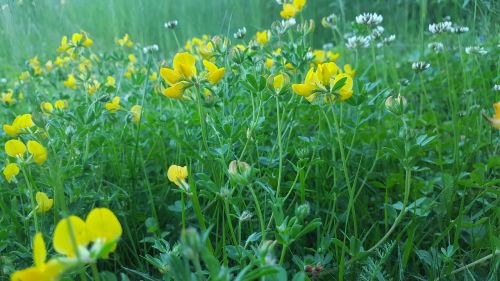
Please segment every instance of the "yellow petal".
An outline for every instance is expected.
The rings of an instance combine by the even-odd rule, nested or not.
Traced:
[[[178,82],[180,83],[177,83],[168,88],[165,88],[163,91],[163,95],[172,98],[179,99],[183,98],[183,94],[185,86],[182,82]]]
[[[207,80],[213,84],[214,84],[220,81],[223,77],[225,72],[225,68],[219,68],[213,71],[210,71],[207,76]]]
[[[188,177],[188,173],[187,166],[184,166],[172,165],[168,168],[167,175],[168,179],[172,182],[178,186],[180,186],[180,182],[183,181]]]
[[[11,182],[14,177],[18,174],[19,174],[20,170],[19,166],[15,163],[10,163],[3,169],[3,173],[5,177],[8,182]]]
[[[21,132],[19,128],[11,125],[5,124],[4,123],[3,128],[4,132],[9,136],[11,137],[15,137]]]
[[[43,268],[45,264],[46,256],[46,247],[41,233],[37,232],[34,237],[33,244],[33,251],[34,265],[39,268]]]
[[[203,60],[203,64],[209,72],[214,71],[218,69],[217,66],[213,63],[207,60]]]
[[[160,71],[160,76],[170,85],[172,85],[180,81],[181,77],[181,75],[177,72],[172,69],[168,68],[161,68]]]
[[[292,87],[293,91],[299,95],[306,97],[310,96],[313,92],[315,89],[316,88],[312,85],[308,84],[293,84]]]
[[[275,90],[275,91],[279,92],[282,88],[284,84],[285,79],[283,74],[278,74],[280,75],[276,75],[273,79],[273,86]]]
[[[29,140],[27,144],[28,150],[32,155],[33,157],[33,161],[38,164],[40,165],[44,163],[47,159],[48,153],[46,148],[42,145],[36,141]]]
[[[10,140],[5,143],[5,150],[6,154],[12,157],[21,156],[26,152],[26,146],[21,141],[17,140]]]
[[[86,219],[86,225],[88,236],[91,241],[95,241],[99,239],[103,240],[103,242],[110,242],[115,241],[121,237],[122,233],[122,228],[120,223],[114,213],[110,210],[106,208],[94,208],[88,215]]]
[[[37,208],[37,212],[43,213],[48,211],[52,208],[53,204],[53,199],[50,199],[46,193],[41,192],[37,192],[36,195]]]
[[[76,216],[70,216],[70,217],[60,220],[56,226],[54,231],[53,242],[54,250],[60,254],[65,255],[69,257],[76,257],[77,246],[82,246],[86,247],[90,241],[88,236],[85,222],[80,218]]]

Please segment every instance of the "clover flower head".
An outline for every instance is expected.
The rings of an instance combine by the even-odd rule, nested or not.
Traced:
[[[367,48],[369,45],[371,41],[371,36],[352,36],[347,38],[347,42],[346,44],[347,48],[355,49],[358,48]]]
[[[143,47],[143,53],[148,54],[146,53],[151,53],[159,51],[159,46],[156,44],[152,44],[154,45],[151,45]]]
[[[469,32],[469,28],[465,26],[454,26],[456,27],[452,27],[451,30],[452,33],[461,34]]]
[[[452,32],[453,28],[452,27],[452,22],[450,21],[442,21],[444,22],[434,23],[430,24],[428,28],[429,32],[430,32],[433,34],[438,34],[448,32]]]
[[[444,44],[440,42],[432,42],[428,44],[427,47],[433,51],[433,52],[438,53],[442,52],[444,49]]]
[[[412,63],[412,68],[416,73],[421,72],[426,70],[430,67],[430,63],[428,63],[424,61],[417,61]]]
[[[176,20],[170,20],[172,21],[167,21],[164,25],[165,28],[169,29],[173,29],[177,27],[178,25],[178,21]]]
[[[241,27],[243,28],[239,28],[233,35],[234,38],[237,39],[241,39],[245,37],[247,32],[246,27]]]
[[[488,53],[488,51],[484,48],[480,46],[469,46],[465,48],[465,52],[470,55],[484,55]]]
[[[365,13],[358,15],[355,19],[357,24],[372,25],[379,25],[383,20],[383,16],[376,13]]]

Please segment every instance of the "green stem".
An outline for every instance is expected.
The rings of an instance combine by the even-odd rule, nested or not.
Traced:
[[[279,158],[279,166],[277,183],[276,198],[279,198],[280,193],[281,181],[283,166],[283,155],[282,136],[280,114],[279,102],[279,98],[278,95],[275,95],[276,101],[277,126],[278,132],[277,131],[278,138]]]

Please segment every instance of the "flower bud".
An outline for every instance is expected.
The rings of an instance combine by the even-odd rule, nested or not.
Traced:
[[[386,99],[385,103],[385,107],[391,112],[398,115],[403,113],[405,108],[406,108],[407,103],[406,98],[400,95],[396,96],[390,96]]]
[[[309,215],[310,209],[310,207],[308,203],[306,203],[299,206],[295,209],[295,216],[300,220],[298,221],[302,221]]]
[[[229,178],[231,183],[241,185],[245,185],[249,184],[252,176],[252,167],[247,163],[242,161],[234,160],[230,162],[228,170]]]

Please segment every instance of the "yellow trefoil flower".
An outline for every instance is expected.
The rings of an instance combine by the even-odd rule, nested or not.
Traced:
[[[277,94],[278,93],[279,93],[283,87],[285,83],[285,76],[281,73],[273,77],[273,87]]]
[[[298,11],[296,7],[292,4],[288,3],[284,3],[286,4],[283,4],[282,11],[280,12],[280,16],[283,18],[287,19],[295,17]]]
[[[261,32],[257,32],[256,35],[256,39],[259,44],[263,46],[264,45],[269,41],[270,37],[271,36],[269,31],[263,31]]]
[[[31,140],[27,142],[27,147],[28,151],[32,154],[33,160],[36,164],[40,165],[44,163],[47,159],[48,155],[48,152],[46,148],[41,144],[36,141]]]
[[[59,221],[54,230],[53,239],[53,246],[56,252],[60,254],[65,255],[71,258],[76,257],[79,245],[80,246],[86,247],[90,240],[88,236],[85,222],[80,218],[76,216],[70,216],[67,218],[65,218]],[[74,238],[74,242],[76,245],[73,244],[72,238]]]
[[[1,98],[2,102],[6,103],[7,104],[11,104],[15,102],[15,98],[14,100],[13,95],[14,94],[12,90],[8,90],[7,92],[1,94]]]
[[[56,102],[54,104],[55,107],[60,110],[64,110],[64,109],[68,108],[68,102],[65,100],[56,100]]]
[[[21,270],[14,272],[11,276],[11,281],[52,281],[57,280],[59,276],[65,269],[64,265],[60,261],[52,259],[46,262],[47,254],[45,243],[41,233],[37,232],[33,240],[33,252],[34,266]]]
[[[131,40],[129,34],[125,34],[123,38],[119,39],[116,40],[117,44],[121,46],[125,46],[130,48],[131,47],[134,45],[133,41]]]
[[[37,192],[35,197],[36,199],[37,204],[36,211],[40,213],[48,212],[52,207],[54,202],[54,200],[49,198],[47,194],[43,192]]]
[[[129,61],[133,64],[136,64],[137,63],[137,59],[134,54],[129,54],[128,57]]]
[[[68,38],[67,36],[63,36],[61,40],[60,45],[57,49],[58,52],[66,52],[70,47],[70,45],[68,43]]]
[[[490,118],[486,116],[483,113],[484,118],[489,121],[489,122],[493,128],[498,129],[500,129],[500,101],[493,104],[493,105],[495,112],[495,114]]]
[[[203,64],[206,68],[208,70],[207,79],[210,83],[215,84],[220,81],[223,77],[225,72],[225,68],[223,67],[219,68],[213,63],[207,60],[203,60]]]
[[[160,68],[160,76],[171,86],[163,90],[163,95],[173,98],[183,98],[184,89],[188,86],[184,83],[190,80],[197,74],[196,63],[196,58],[192,55],[186,52],[181,53],[177,53],[174,57],[173,62],[173,69],[169,68]]]
[[[15,163],[8,163],[3,170],[3,173],[7,181],[7,182],[11,182],[15,177],[15,176],[19,174],[20,170],[19,166]]]
[[[142,107],[139,105],[134,105],[130,110],[130,111],[132,115],[132,121],[136,124],[138,124],[141,118],[142,111]]]
[[[26,151],[26,147],[24,143],[18,140],[14,139],[12,140],[10,140],[5,143],[5,151],[8,156],[15,157],[22,157]]]
[[[115,96],[111,102],[107,102],[105,105],[105,108],[109,111],[113,113],[119,110],[120,110],[121,106],[120,105],[120,97],[116,96]]]
[[[77,82],[73,74],[69,74],[67,77],[67,79],[62,83],[67,87],[68,87],[72,89],[76,89],[77,87],[76,82]]]
[[[299,13],[302,10],[305,5],[307,1],[308,0],[293,0],[293,5]]]
[[[49,102],[42,102],[40,106],[42,111],[46,113],[50,113],[53,112],[53,105]]]
[[[167,176],[169,180],[179,187],[187,189],[188,185],[186,181],[186,179],[188,176],[188,171],[187,166],[184,166],[172,165],[168,168],[167,172]]]
[[[5,124],[3,125],[3,129],[4,131],[8,136],[15,137],[19,134],[24,130],[33,127],[34,125],[31,114],[23,114],[16,117],[11,125]]]
[[[112,88],[116,87],[116,81],[114,77],[112,76],[107,76],[105,85],[109,87],[114,87]],[[95,85],[95,82],[94,83]]]

